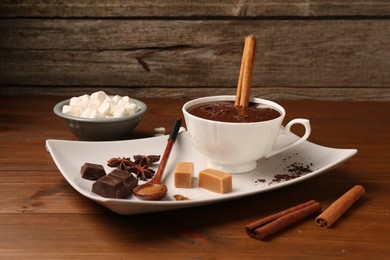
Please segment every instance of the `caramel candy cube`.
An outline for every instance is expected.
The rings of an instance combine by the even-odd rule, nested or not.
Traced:
[[[213,192],[220,193],[224,194],[232,191],[232,176],[229,174],[225,172],[219,170],[211,169],[206,169],[199,172],[199,187],[206,189]]]
[[[178,162],[176,165],[174,177],[175,188],[190,188],[192,187],[193,179],[194,163],[192,162]]]

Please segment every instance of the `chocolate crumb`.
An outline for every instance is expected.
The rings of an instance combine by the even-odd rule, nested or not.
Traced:
[[[275,182],[279,182],[291,180],[302,176],[308,173],[312,172],[311,166],[314,164],[310,163],[305,165],[304,163],[300,162],[293,162],[293,163],[289,165],[282,169],[287,171],[290,173],[280,174],[276,174],[272,180],[269,184],[269,185]]]
[[[312,172],[311,167],[310,169],[310,164],[306,165],[302,164],[304,163],[296,162],[295,162],[288,166],[287,165],[287,170],[294,175],[299,175],[296,177],[298,177],[306,173],[308,173]]]
[[[258,183],[264,183],[267,181],[264,179],[259,179],[261,178],[257,179],[253,182]]]
[[[175,194],[173,197],[178,201],[184,200],[188,200],[190,199],[184,196],[179,194]]]

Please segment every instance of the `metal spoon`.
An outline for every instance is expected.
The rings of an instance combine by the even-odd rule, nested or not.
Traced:
[[[181,126],[182,122],[181,118],[178,118],[175,122],[172,130],[168,139],[168,142],[163,155],[158,169],[154,177],[148,182],[138,186],[133,189],[133,194],[138,198],[142,200],[160,200],[166,196],[167,192],[167,187],[161,181],[165,168],[167,162],[172,148],[176,140],[179,130]]]

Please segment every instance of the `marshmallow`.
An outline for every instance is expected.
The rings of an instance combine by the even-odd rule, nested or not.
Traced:
[[[100,113],[98,110],[94,109],[90,111],[89,118],[93,118],[98,119],[104,118],[104,114]]]
[[[112,98],[113,100],[116,104],[117,104],[119,100],[123,99],[118,95],[116,95]]]
[[[86,108],[81,114],[80,117],[83,118],[89,118],[92,110],[90,108]]]
[[[139,107],[134,103],[130,103],[132,104],[126,104],[125,107],[126,112],[130,115],[132,115],[136,113],[139,109]]]
[[[96,109],[103,103],[98,100],[93,100],[91,99],[88,104],[88,108],[93,109],[91,110]]]
[[[80,100],[81,99],[79,104],[78,106],[81,110],[85,110],[88,106],[90,97],[88,97],[90,96],[86,94],[82,96],[80,96]]]
[[[97,91],[99,92],[93,92],[95,93],[91,94],[90,99],[92,100],[96,100],[100,103],[102,103],[107,97],[106,93],[102,91]]]
[[[99,113],[103,114],[104,115],[112,114],[111,113],[111,104],[107,102],[104,102],[104,103],[100,105],[98,109]]]
[[[81,102],[81,98],[77,97],[73,97],[70,99],[70,104],[68,105],[72,107],[80,103]]]
[[[120,109],[124,108],[127,104],[127,102],[126,102],[121,99],[116,103],[116,105],[115,109]]]
[[[128,115],[133,115],[141,109],[133,101],[130,97],[126,96],[122,97],[118,95],[116,95],[112,98],[102,91],[98,91],[91,94],[90,96],[87,94],[77,97],[72,97],[70,100],[69,105],[64,105],[62,109],[62,113],[72,116],[86,118],[98,118],[96,119],[105,118],[120,117]]]
[[[81,117],[81,115],[84,110],[85,109],[79,106],[64,106],[63,109],[63,113],[71,116],[77,117]]]
[[[121,117],[127,114],[126,113],[126,112],[124,108],[120,107],[120,108],[115,109],[113,116],[116,117]]]
[[[128,96],[124,96],[120,99],[123,101],[127,103],[131,103],[132,101],[131,100]]]
[[[75,109],[69,105],[64,105],[63,108],[62,112],[67,115],[71,116],[75,116],[77,117],[81,114],[77,113],[76,109]]]
[[[163,127],[158,127],[154,129],[154,136],[161,136],[165,134],[166,129]]]

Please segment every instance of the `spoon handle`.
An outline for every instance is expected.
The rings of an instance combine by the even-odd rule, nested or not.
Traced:
[[[172,129],[168,139],[168,142],[161,160],[160,164],[154,177],[150,182],[153,183],[161,183],[161,179],[172,148],[175,142],[182,123],[182,119],[178,118],[175,122]]]
[[[182,123],[182,119],[181,118],[177,118],[177,119],[174,124],[168,140],[173,140],[171,141],[175,142],[180,129]]]

